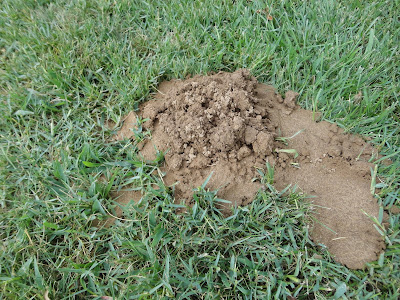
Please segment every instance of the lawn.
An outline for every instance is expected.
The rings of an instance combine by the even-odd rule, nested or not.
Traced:
[[[68,1],[32,0],[0,0],[0,299],[270,299],[399,299],[400,292],[400,215],[392,213],[400,198],[400,1],[316,1],[244,1],[184,1],[72,0]],[[163,157],[151,162],[143,162],[138,156],[138,146],[131,141],[116,142],[109,139],[114,132],[107,125],[111,120],[120,126],[125,115],[152,96],[161,81],[220,71],[233,71],[239,68],[247,68],[261,82],[272,84],[282,93],[290,89],[300,93],[299,102],[303,107],[321,112],[324,120],[336,122],[347,131],[369,137],[385,157],[392,158],[392,165],[379,165],[378,176],[381,180],[377,197],[382,209],[387,209],[390,218],[384,234],[387,251],[363,270],[351,270],[335,262],[324,246],[313,243],[309,237],[311,205],[298,194],[285,195],[273,188],[271,174],[267,170],[263,177],[265,188],[248,207],[235,208],[231,217],[225,218],[218,212],[216,192],[200,187],[194,192],[195,206],[185,214],[177,214],[171,189],[165,186],[157,173]],[[111,192],[130,183],[144,194],[141,203],[124,206],[124,220],[117,220],[112,227],[95,227],[94,220],[106,218],[117,204],[109,197]],[[103,175],[114,178],[108,184],[101,181]]]

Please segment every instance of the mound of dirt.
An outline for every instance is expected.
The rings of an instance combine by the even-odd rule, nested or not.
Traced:
[[[206,188],[217,190],[220,198],[229,200],[236,205],[246,205],[252,201],[262,186],[257,179],[257,168],[265,168],[266,161],[275,166],[275,186],[281,189],[290,184],[297,185],[305,193],[311,196],[316,208],[314,216],[316,221],[310,235],[315,242],[326,245],[337,261],[351,268],[362,268],[366,262],[375,261],[385,246],[382,236],[376,230],[369,216],[378,217],[379,207],[370,190],[370,169],[374,165],[367,162],[376,152],[373,147],[357,136],[346,134],[337,125],[326,122],[315,123],[312,112],[301,109],[295,102],[298,93],[288,91],[283,99],[272,87],[257,83],[247,70],[239,70],[233,73],[220,73],[209,76],[198,76],[184,81],[176,80],[162,83],[154,99],[142,105],[138,114],[132,112],[127,116],[121,129],[115,137],[119,140],[134,137],[132,129],[137,125],[137,115],[146,120],[142,126],[152,132],[152,138],[139,145],[144,158],[150,160],[155,158],[157,150],[166,152],[164,170],[166,174],[164,180],[167,185],[174,185],[176,202],[185,201],[190,205],[194,188],[202,185],[208,176],[212,174]],[[123,199],[131,198],[135,200],[136,195],[119,192]],[[230,206],[223,209],[227,215],[230,211]]]

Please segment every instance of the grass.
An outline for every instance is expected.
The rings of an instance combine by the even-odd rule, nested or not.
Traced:
[[[313,244],[308,237],[309,205],[295,192],[286,198],[271,187],[273,169],[264,176],[265,189],[250,206],[235,209],[232,217],[225,219],[214,206],[220,201],[213,192],[200,187],[194,196],[196,206],[185,215],[173,213],[181,207],[173,203],[172,192],[153,173],[162,162],[162,155],[154,162],[145,164],[138,159],[136,142],[110,142],[106,119],[119,124],[123,116],[148,98],[162,80],[247,67],[260,81],[273,84],[281,92],[291,89],[300,93],[300,104],[323,114],[323,119],[338,123],[347,131],[366,135],[394,164],[379,167],[376,177],[380,179],[378,199],[383,208],[398,205],[400,168],[399,117],[400,42],[399,1],[221,1],[94,1],[2,0],[0,8],[0,207],[0,299],[44,299],[47,294],[52,299],[112,297],[118,299],[205,298],[280,299],[294,297],[301,299],[313,298],[396,299],[400,297],[400,217],[389,212],[389,225],[384,233],[388,250],[364,270],[354,271],[334,262],[323,246]],[[124,207],[126,222],[117,221],[113,227],[97,229],[91,225],[94,219],[106,217],[105,209],[113,211],[114,204],[108,193],[129,181],[145,192],[142,202]],[[110,184],[103,184],[99,178],[105,174],[113,178]],[[147,133],[138,132],[138,140]]]

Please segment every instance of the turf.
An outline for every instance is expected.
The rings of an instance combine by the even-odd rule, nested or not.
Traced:
[[[348,131],[365,135],[394,163],[390,166],[380,165],[376,179],[377,197],[383,208],[392,208],[399,200],[400,156],[399,129],[400,105],[400,40],[399,1],[178,1],[91,1],[1,0],[0,9],[0,221],[0,299],[67,299],[71,298],[112,299],[233,299],[306,299],[310,298],[395,299],[400,298],[400,217],[389,212],[388,226],[382,232],[387,243],[387,251],[363,270],[354,271],[334,262],[324,246],[314,244],[308,237],[311,208],[299,194],[284,196],[273,188],[273,171],[270,167],[262,177],[266,187],[249,207],[234,209],[233,216],[227,219],[220,215],[215,205],[220,201],[213,192],[201,187],[194,193],[195,206],[185,214],[175,214],[180,205],[173,204],[172,192],[155,174],[163,160],[162,153],[155,162],[145,163],[138,158],[136,142],[110,142],[106,121],[111,120],[119,124],[124,115],[150,97],[160,81],[198,74],[247,68],[262,82],[274,84],[281,93],[289,89],[300,92],[300,102],[304,107],[320,112],[325,120],[338,123]],[[95,228],[92,220],[105,218],[115,205],[109,196],[109,192],[129,183],[145,192],[142,202],[124,207],[126,221],[117,221],[112,228]],[[106,173],[114,179],[105,185],[98,179]],[[138,131],[137,138],[142,138],[146,133]],[[382,213],[376,223],[382,222]]]

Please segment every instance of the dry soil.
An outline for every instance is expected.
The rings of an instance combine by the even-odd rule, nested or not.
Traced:
[[[352,269],[363,268],[366,262],[374,261],[385,247],[384,240],[374,227],[370,217],[378,217],[379,207],[376,200],[370,192],[371,178],[370,168],[375,166],[367,161],[376,153],[375,149],[361,137],[344,133],[338,126],[324,121],[316,122],[313,113],[296,106],[297,93],[289,90],[283,99],[273,87],[258,83],[247,70],[242,69],[232,73],[221,72],[210,76],[198,76],[185,80],[175,80],[162,83],[154,99],[143,104],[138,112],[130,112],[114,139],[133,138],[138,116],[145,119],[144,128],[151,131],[152,138],[139,145],[144,159],[151,160],[155,158],[156,150],[166,151],[164,170],[166,174],[164,180],[167,185],[174,185],[175,197],[178,202],[182,200],[190,205],[194,188],[200,186],[211,173],[213,174],[206,188],[218,190],[218,197],[232,201],[236,205],[246,205],[252,201],[262,186],[257,179],[257,168],[265,168],[267,162],[275,167],[275,185],[278,189],[297,185],[299,190],[310,196],[315,208],[314,219],[311,237],[315,242],[325,245],[337,261]],[[139,193],[119,192],[113,195],[126,202],[130,199],[137,201],[140,197]],[[224,212],[228,214],[231,207],[223,207]]]

